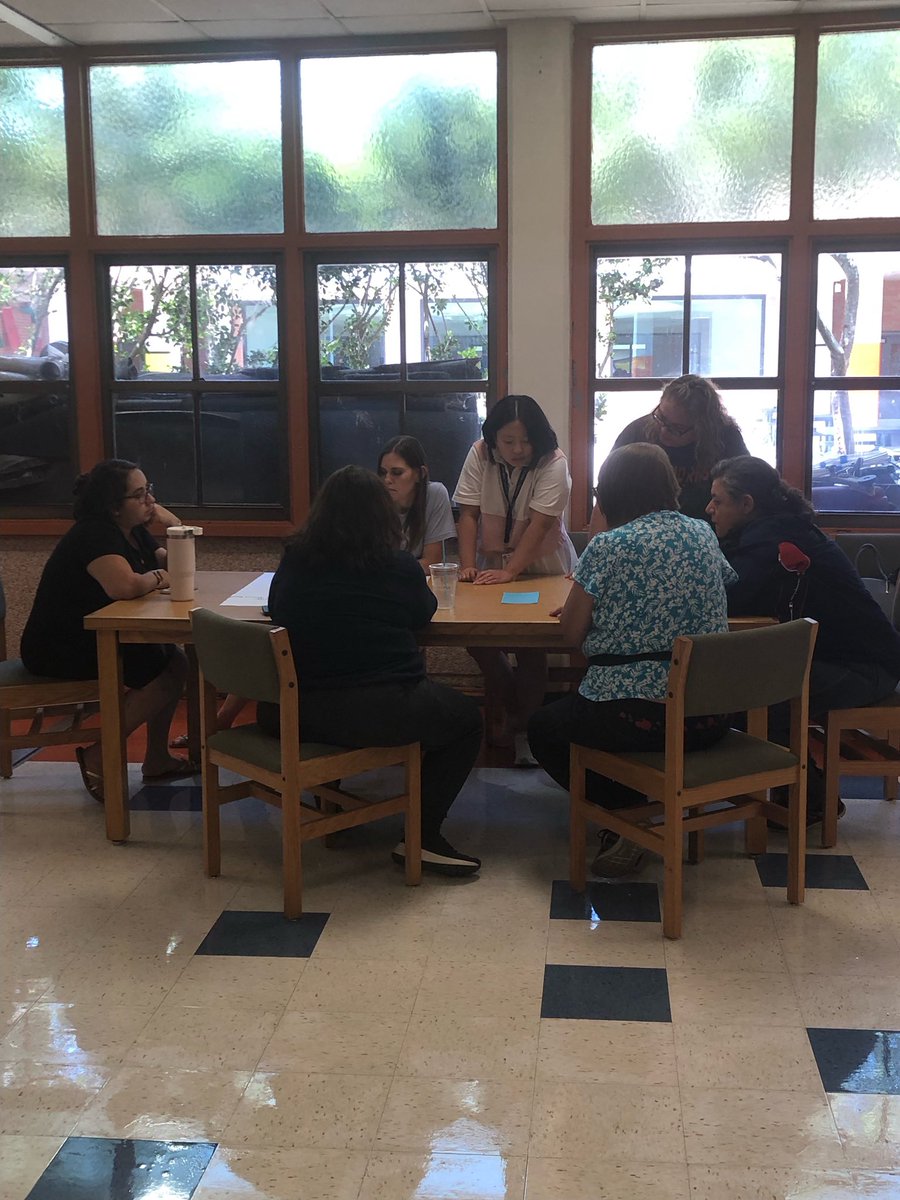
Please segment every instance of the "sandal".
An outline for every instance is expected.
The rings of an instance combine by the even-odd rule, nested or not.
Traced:
[[[172,739],[169,743],[169,748],[180,749],[188,749],[189,741],[187,733],[182,733]]]
[[[83,784],[85,788],[98,803],[104,804],[103,782],[102,775],[87,768],[85,760],[85,747],[76,747],[75,755],[80,771]]]

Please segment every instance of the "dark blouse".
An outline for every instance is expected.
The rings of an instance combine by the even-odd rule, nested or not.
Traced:
[[[55,547],[45,566],[21,640],[20,654],[27,669],[36,674],[71,679],[91,679],[97,675],[96,635],[83,627],[84,616],[111,603],[111,598],[86,569],[91,562],[103,556],[121,555],[136,573],[142,574],[157,568],[156,552],[158,544],[142,525],[134,529],[135,547],[111,518],[88,517],[77,521]],[[142,687],[156,676],[164,666],[169,654],[169,647],[129,645],[122,647],[123,673],[126,686]]]

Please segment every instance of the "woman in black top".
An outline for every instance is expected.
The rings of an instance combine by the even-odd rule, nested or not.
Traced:
[[[710,473],[714,464],[726,457],[748,454],[740,429],[724,408],[718,390],[710,380],[694,374],[687,374],[673,380],[664,387],[658,405],[652,412],[633,421],[621,432],[613,448],[645,441],[662,447],[671,462],[680,490],[679,509],[687,516],[702,518],[709,498]]]
[[[98,669],[95,634],[84,629],[84,616],[117,600],[136,598],[167,586],[166,553],[145,528],[157,518],[164,524],[176,524],[176,518],[154,501],[153,488],[137,465],[127,460],[105,460],[75,481],[74,524],[55,547],[44,569],[22,637],[20,651],[25,667],[35,674],[64,679],[95,679]],[[147,723],[147,745],[142,772],[146,781],[176,778],[197,772],[198,767],[168,753],[169,726],[186,678],[186,657],[174,646],[133,644],[121,647],[124,685],[123,720],[126,734]],[[96,744],[76,751],[84,785],[97,800],[103,801],[100,746]]]
[[[400,519],[388,493],[374,472],[348,465],[328,478],[314,501],[306,525],[289,542],[270,588],[269,609],[272,620],[288,630],[303,697],[302,716],[304,736],[310,740],[352,747],[401,744],[419,740],[422,750],[422,866],[448,874],[469,874],[479,869],[480,860],[457,852],[441,835],[441,825],[479,754],[482,724],[476,702],[448,687],[427,680],[415,633],[429,623],[437,605],[416,558],[401,549]],[[275,735],[279,729],[275,706],[259,705],[257,722]],[[404,861],[405,847],[401,842],[394,851],[395,860]]]

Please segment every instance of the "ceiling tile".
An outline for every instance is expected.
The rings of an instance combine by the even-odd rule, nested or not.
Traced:
[[[186,41],[205,41],[206,37],[192,26],[178,21],[146,23],[121,23],[115,22],[76,24],[57,23],[50,26],[54,31],[76,44],[84,45],[113,43],[144,43]]]
[[[370,18],[386,16],[400,16],[451,15],[474,12],[483,15],[483,8],[479,0],[325,0],[329,11],[334,15],[340,17]]]
[[[36,46],[35,40],[15,27],[4,22],[0,21],[0,47]]]
[[[342,18],[342,23],[350,33],[359,34],[449,32],[495,28],[495,24],[489,17],[475,13],[452,13],[444,16],[436,15],[385,17]]]
[[[270,19],[199,21],[193,22],[194,27],[211,39],[240,39],[245,40],[255,38],[275,39],[284,38],[337,36],[344,35],[345,31],[339,22],[327,17],[321,18],[286,20]]]
[[[294,20],[311,18],[328,19],[329,12],[319,0],[253,0],[252,5],[246,0],[164,0],[168,9],[180,18],[194,22],[208,21],[213,22],[236,20],[251,24],[259,18],[264,19]]]
[[[14,0],[12,7],[24,15],[42,24],[65,23],[75,25],[167,21],[173,21],[172,13],[163,5],[153,0]]]

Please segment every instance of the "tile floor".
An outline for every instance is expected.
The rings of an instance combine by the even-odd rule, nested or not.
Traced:
[[[479,768],[457,804],[447,833],[486,862],[480,880],[426,879],[420,889],[406,889],[388,854],[398,831],[387,825],[353,832],[337,850],[314,843],[305,854],[307,915],[296,925],[281,920],[279,817],[255,800],[226,810],[223,877],[204,879],[196,791],[182,785],[148,788],[135,805],[132,842],[121,848],[105,842],[100,809],[84,793],[72,764],[28,761],[0,786],[0,1194],[2,1200],[699,1200],[837,1200],[900,1195],[900,807],[873,798],[850,798],[835,852],[814,852],[806,906],[790,909],[778,882],[784,844],[776,834],[759,864],[740,856],[740,834],[731,828],[708,836],[707,862],[687,870],[685,935],[678,943],[661,939],[655,863],[637,881],[593,885],[584,899],[567,888],[566,799],[541,773]]]

